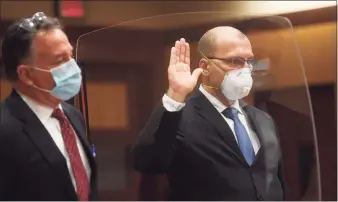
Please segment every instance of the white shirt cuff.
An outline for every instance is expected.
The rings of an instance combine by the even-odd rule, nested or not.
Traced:
[[[165,93],[162,99],[163,105],[166,110],[170,112],[174,112],[179,111],[185,106],[185,103],[181,103],[176,101],[172,99],[168,96]]]

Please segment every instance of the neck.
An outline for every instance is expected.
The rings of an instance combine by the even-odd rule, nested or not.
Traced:
[[[227,107],[228,107],[232,104],[231,103],[223,94],[220,89],[212,87],[208,85],[202,84],[202,87],[210,94],[215,97],[223,104]]]
[[[54,109],[57,108],[61,101],[53,97],[48,92],[44,92],[36,90],[33,86],[28,86],[19,81],[14,84],[14,89],[23,94],[29,97],[42,105],[45,105],[50,107]]]

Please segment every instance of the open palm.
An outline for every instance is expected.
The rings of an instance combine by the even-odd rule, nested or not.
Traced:
[[[198,78],[203,70],[199,68],[195,70],[191,74],[190,61],[190,49],[189,44],[184,41],[186,40],[182,38],[180,41],[176,41],[175,46],[171,48],[170,63],[168,69],[169,89],[168,94],[174,94],[177,99],[177,96],[180,100],[175,101],[183,101],[186,97],[195,87],[197,83]]]

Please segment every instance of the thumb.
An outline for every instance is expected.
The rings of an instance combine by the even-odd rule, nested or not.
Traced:
[[[195,78],[196,82],[203,71],[203,69],[202,68],[198,68],[196,69],[192,72],[192,76]]]

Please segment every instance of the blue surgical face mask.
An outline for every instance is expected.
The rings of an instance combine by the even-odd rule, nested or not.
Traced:
[[[35,67],[34,69],[41,71],[47,72],[51,73],[55,83],[55,87],[51,90],[44,89],[34,85],[33,86],[39,90],[46,92],[48,92],[55,97],[61,100],[65,101],[70,99],[79,93],[81,85],[82,79],[81,70],[74,59],[71,59],[71,60],[61,65],[50,70],[47,70]]]

